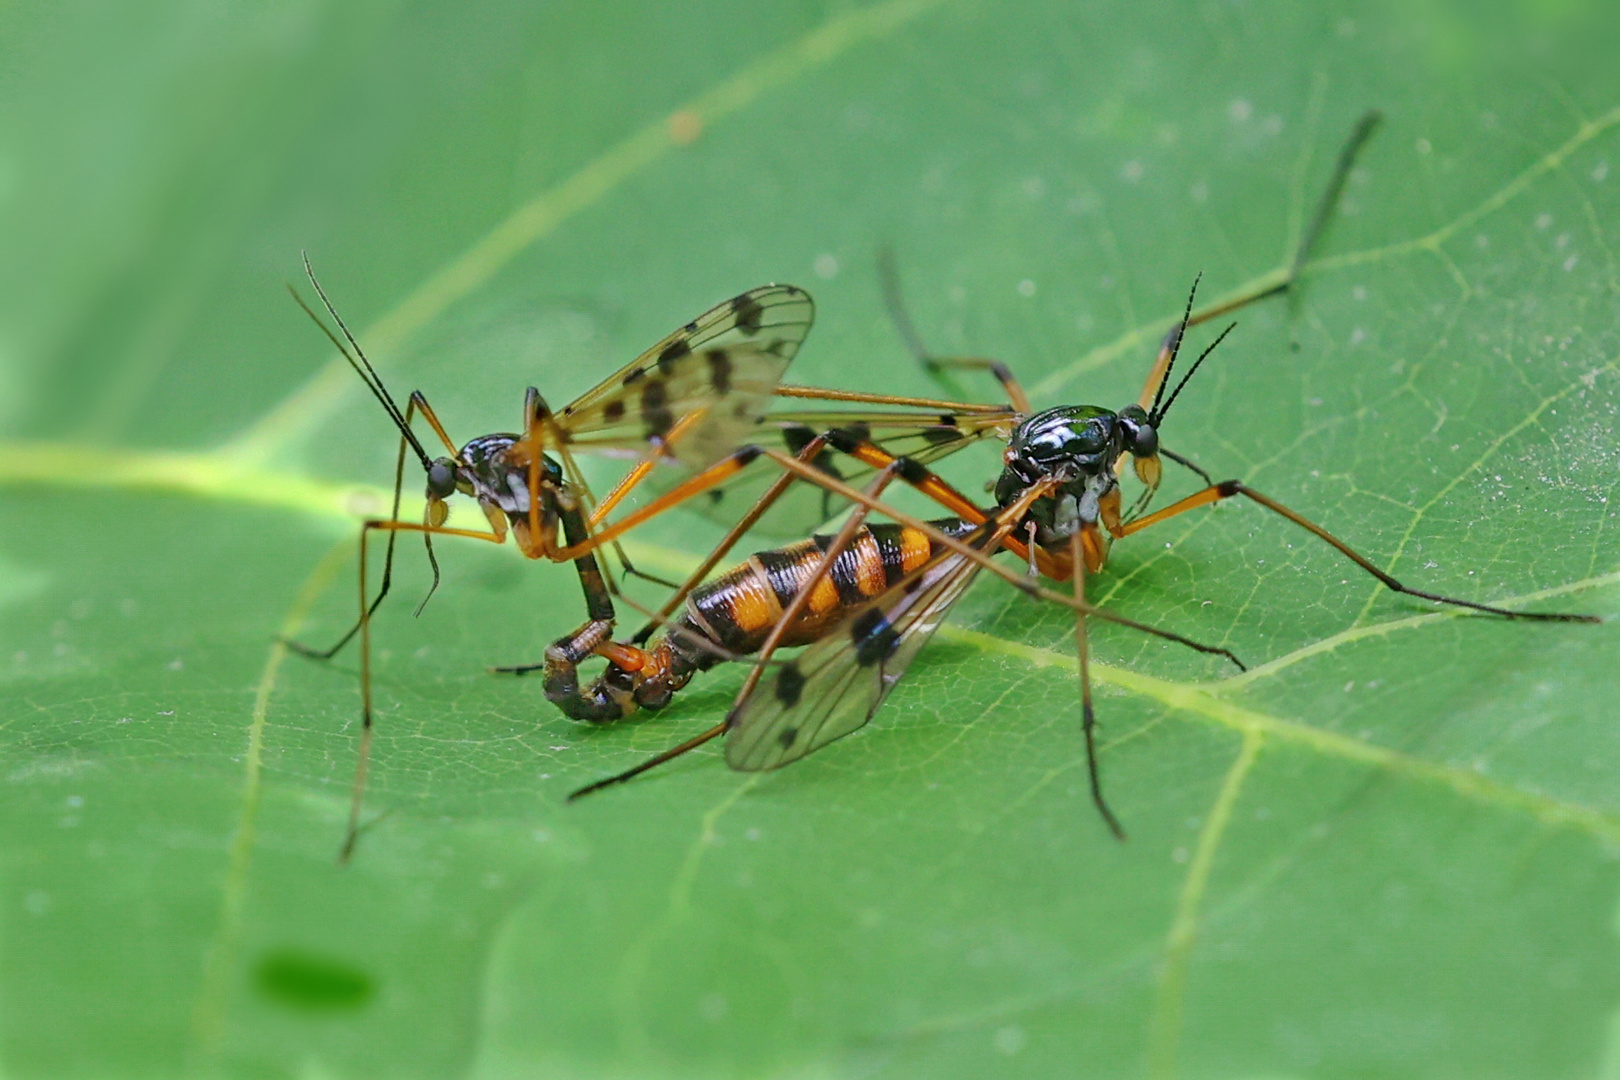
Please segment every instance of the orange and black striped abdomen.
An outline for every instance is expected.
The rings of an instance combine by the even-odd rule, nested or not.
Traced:
[[[547,696],[570,716],[595,722],[618,720],[641,708],[662,709],[695,674],[715,666],[724,656],[744,657],[759,650],[831,546],[832,536],[815,536],[805,541],[759,553],[691,593],[681,613],[648,648],[638,668],[622,668],[614,663],[587,688],[578,687],[576,665],[581,657],[566,639],[548,650]],[[805,607],[781,639],[782,646],[808,645],[826,635],[859,605],[874,598],[926,564],[944,549],[921,530],[897,524],[877,524],[860,528],[812,590]],[[965,538],[979,527],[951,516],[928,523],[953,538]]]
[[[832,544],[832,536],[816,536],[805,541],[752,555],[747,561],[692,593],[682,623],[732,654],[747,654],[759,649]],[[938,554],[940,548],[923,531],[899,524],[876,524],[860,528],[814,587],[804,609],[781,641],[784,646],[803,645],[820,638],[852,609],[872,599]],[[957,538],[971,532],[975,526],[954,517],[931,522],[938,529]],[[713,665],[692,656],[701,668]]]

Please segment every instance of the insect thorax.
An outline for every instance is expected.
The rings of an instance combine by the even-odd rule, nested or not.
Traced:
[[[1016,428],[1004,454],[1004,468],[994,490],[998,505],[1008,506],[1033,484],[1054,475],[1064,480],[1051,496],[1033,502],[1025,519],[1037,524],[1037,541],[1044,546],[1066,541],[1079,526],[1098,521],[1100,500],[1118,485],[1114,465],[1124,448],[1124,433],[1117,412],[1094,406],[1064,406],[1043,411],[1026,419]]]
[[[509,432],[482,436],[468,442],[462,449],[458,489],[486,505],[493,506],[515,518],[529,512],[529,457],[520,437]],[[556,499],[567,490],[560,464],[548,456],[542,454],[539,480],[543,512],[554,514]]]

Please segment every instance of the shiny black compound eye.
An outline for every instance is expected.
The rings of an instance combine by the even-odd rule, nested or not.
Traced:
[[[430,497],[442,500],[447,498],[456,491],[457,469],[455,462],[448,457],[441,457],[431,462],[427,474],[427,492]]]
[[[1158,455],[1159,441],[1156,429],[1150,424],[1128,425],[1125,430],[1127,435],[1126,448],[1135,457],[1150,457]]]
[[[1156,427],[1152,424],[1145,411],[1132,404],[1119,413],[1119,423],[1124,435],[1124,448],[1135,457],[1152,457],[1158,453],[1159,443]]]

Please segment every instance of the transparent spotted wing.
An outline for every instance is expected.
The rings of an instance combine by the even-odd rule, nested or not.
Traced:
[[[866,725],[976,575],[982,563],[961,554],[948,551],[853,612],[832,633],[807,647],[795,658],[770,668],[751,694],[732,711],[726,746],[727,763],[739,771],[764,771],[790,763]],[[974,546],[984,548],[990,536],[981,533]]]
[[[669,335],[555,415],[557,429],[568,448],[645,457],[650,447],[691,467],[702,468],[749,441],[772,402],[772,393],[813,323],[814,307],[810,294],[794,286],[774,284],[751,289],[711,309]],[[698,413],[672,441],[666,439],[681,420]]]

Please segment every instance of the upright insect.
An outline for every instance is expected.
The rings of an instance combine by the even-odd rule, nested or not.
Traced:
[[[1313,534],[1394,591],[1503,618],[1532,621],[1597,622],[1592,615],[1522,612],[1409,587],[1382,570],[1323,527],[1238,480],[1215,481],[1192,461],[1160,445],[1164,419],[1182,391],[1230,326],[1171,384],[1186,329],[1260,297],[1256,294],[1195,314],[1191,294],[1180,323],[1169,333],[1138,400],[1116,411],[1095,406],[1061,406],[1036,412],[1004,364],[935,359],[913,345],[925,365],[989,367],[1009,395],[1008,407],[959,406],[931,413],[772,414],[790,450],[761,450],[782,472],[717,550],[636,639],[595,648],[610,664],[597,680],[581,690],[573,652],[548,651],[547,693],[568,715],[601,722],[664,706],[694,674],[723,660],[754,654],[754,665],[723,722],[652,759],[574,792],[577,797],[626,780],[725,733],[727,763],[747,772],[789,763],[865,725],[981,568],[997,573],[1027,593],[1073,608],[1085,744],[1093,801],[1115,835],[1125,834],[1103,796],[1097,763],[1086,632],[1088,615],[1124,623],[1208,652],[1230,653],[1124,619],[1085,602],[1085,577],[1104,568],[1111,543],[1198,507],[1241,495]],[[839,532],[756,555],[707,584],[698,584],[737,539],[797,482],[857,507]],[[993,485],[994,505],[985,510],[931,471],[926,463],[991,434],[1007,438],[1002,469]],[[1150,515],[1144,513],[1161,480],[1164,457],[1200,476],[1206,487]],[[908,484],[950,511],[952,516],[925,522],[885,504],[878,496],[894,479]],[[1052,591],[990,560],[997,551],[1011,551],[1041,576],[1073,583],[1072,596]],[[1315,221],[1325,220],[1351,157],[1372,124],[1365,119],[1353,136]],[[1128,455],[1144,492],[1129,511],[1122,511],[1119,466]],[[916,342],[890,275],[891,304],[907,339]],[[849,394],[841,399],[893,406],[902,400]],[[775,660],[778,647],[808,645],[792,660]],[[893,525],[864,523],[873,510],[894,519]],[[876,473],[863,489],[849,482],[861,471]],[[1296,271],[1318,230],[1312,227],[1300,249]],[[644,649],[654,626],[666,629]]]
[[[334,333],[294,291],[295,299],[334,343],[401,433],[391,515],[362,523],[359,546],[359,617],[333,646],[320,650],[289,641],[296,652],[328,660],[358,634],[361,642],[362,733],[343,858],[351,853],[356,840],[373,728],[370,676],[370,620],[390,587],[395,538],[402,532],[422,533],[434,579],[417,612],[437,588],[439,573],[432,537],[458,536],[502,544],[509,533],[525,557],[575,564],[590,621],[574,636],[591,641],[610,640],[615,617],[610,580],[597,556],[602,546],[681,499],[680,489],[612,523],[604,519],[630,492],[661,465],[684,465],[698,483],[753,433],[781,377],[810,328],[814,307],[808,293],[789,285],[766,285],[743,293],[688,322],[560,411],[553,411],[533,386],[526,391],[519,431],[482,435],[457,447],[420,390],[412,393],[402,413],[304,260],[309,280],[339,332]],[[604,500],[594,499],[572,456],[579,450],[630,456],[636,463]],[[407,448],[424,469],[426,506],[420,522],[399,519]],[[472,497],[489,523],[489,531],[447,527],[448,501],[457,494]],[[389,537],[380,587],[374,600],[367,597],[368,537],[379,530]],[[411,427],[419,412],[448,452],[432,458]]]

